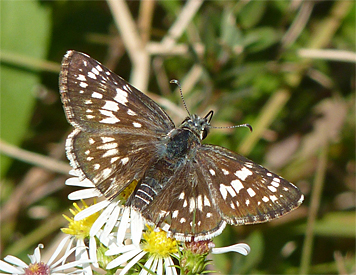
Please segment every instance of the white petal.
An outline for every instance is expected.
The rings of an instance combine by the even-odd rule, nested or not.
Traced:
[[[105,200],[90,206],[82,211],[79,212],[74,218],[75,221],[78,221],[91,215],[97,212],[106,207],[106,206],[110,204],[110,202],[111,201]]]
[[[23,268],[27,268],[29,266],[26,263],[16,257],[12,256],[13,255],[9,255],[5,257],[4,260],[9,263],[16,265]]]
[[[96,197],[100,197],[101,195],[98,191],[97,189],[93,188],[88,188],[90,189],[86,189],[75,191],[69,194],[68,197],[69,200],[78,200],[90,198]]]
[[[69,171],[69,175],[75,176],[79,177],[80,175],[79,171],[75,170],[76,169],[72,169]]]
[[[90,230],[90,236],[95,236],[102,227],[107,222],[108,218],[111,214],[115,205],[114,203],[110,203],[103,211],[97,219],[93,224]]]
[[[50,267],[55,269],[55,267],[58,268],[61,266],[63,266],[59,264],[63,264],[66,260],[73,252],[76,248],[75,246],[74,248],[73,248],[69,250],[67,249],[65,254],[56,262],[51,265],[52,266]],[[58,265],[59,267],[57,267]]]
[[[157,275],[163,275],[163,260],[160,256],[158,259],[158,260]]]
[[[108,218],[107,222],[105,226],[102,234],[105,235],[109,235],[112,231],[114,227],[118,220],[122,207],[117,203],[116,203],[114,208],[111,214]],[[113,202],[112,204],[114,204]]]
[[[62,250],[64,246],[71,237],[70,235],[69,235],[65,237],[60,243],[53,254],[52,255],[50,259],[48,260],[47,265],[50,266],[51,266],[52,263],[58,255]]]
[[[14,274],[24,274],[24,270],[23,272],[22,268],[18,268],[11,265],[1,260],[0,261],[0,270],[2,270],[2,271]]]
[[[248,255],[251,249],[250,248],[247,244],[243,243],[239,243],[231,246],[218,248],[212,248],[212,253],[215,254],[220,254],[230,252],[237,252],[245,256]]]
[[[67,263],[68,264],[61,265],[57,267],[52,269],[51,271],[55,272],[57,271],[61,271],[72,268],[78,266],[80,266],[85,264],[89,264],[91,261],[89,260],[85,260],[87,261],[75,261]],[[67,274],[69,273],[65,273],[63,274]],[[50,274],[52,275],[52,273]]]
[[[155,258],[153,263],[150,269],[152,270],[150,271],[156,272],[158,262],[158,258]]]
[[[144,227],[143,219],[141,215],[138,211],[136,211],[133,209],[131,209],[131,236],[133,244],[136,244],[138,247],[142,236],[142,232]]]
[[[133,258],[138,254],[141,253],[141,254],[144,253],[144,254],[147,252],[142,252],[142,250],[140,249],[137,249],[130,251],[120,256],[112,261],[107,265],[107,269],[111,269],[115,267],[117,267],[124,263]]]
[[[133,258],[125,267],[120,273],[120,275],[122,275],[126,274],[127,271],[129,271],[129,269],[141,259],[147,252],[142,251],[142,252]]]
[[[127,253],[127,252],[135,250],[140,249],[140,248],[133,244],[128,244],[130,245],[126,245],[114,248],[107,251],[105,253],[106,256],[110,256],[119,254],[123,253]]]
[[[174,263],[171,257],[168,257],[164,258],[164,261],[166,270],[166,274],[169,275],[177,275],[177,272],[175,266],[174,268]]]
[[[121,218],[120,224],[117,233],[117,244],[120,245],[123,243],[125,236],[125,234],[129,224],[130,214],[130,208],[125,208]]]
[[[75,251],[75,256],[76,260],[83,260],[81,259],[87,260],[88,258],[87,248],[85,244],[83,239],[78,239]]]
[[[152,264],[153,260],[154,262],[154,257],[149,257],[147,261],[144,266],[144,267],[153,272],[154,272],[154,269],[151,268]],[[148,273],[148,271],[147,270],[143,268],[140,272],[139,275],[147,275]]]
[[[84,263],[82,265],[83,269],[87,275],[92,275],[92,270],[90,264],[92,261],[93,260],[89,260],[89,257],[86,245],[85,244],[83,239],[77,241],[76,257],[76,261]]]
[[[75,178],[70,178],[65,181],[65,184],[69,186],[87,187],[91,188],[96,186],[90,181],[91,180],[85,179],[81,181],[80,180],[78,177],[73,177]]]
[[[44,245],[43,244],[39,244],[35,250],[33,256],[32,260],[31,258],[31,263],[40,263],[41,261],[41,256],[40,249],[43,249],[44,247]],[[30,255],[29,256],[30,258]]]
[[[89,240],[89,256],[93,263],[92,263],[94,267],[98,268],[99,266],[97,262],[97,255],[96,251],[97,249],[96,240],[94,236],[91,236]]]

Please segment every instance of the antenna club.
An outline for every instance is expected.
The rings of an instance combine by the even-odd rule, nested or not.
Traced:
[[[184,99],[182,90],[181,85],[179,81],[175,79],[171,79],[173,80],[170,80],[170,83],[176,84],[178,86],[180,93],[180,94],[184,107],[186,110],[190,118],[191,116],[191,115],[187,107]]]
[[[178,84],[176,85],[180,86],[180,84],[178,80],[174,79],[170,80],[170,83],[175,84]]]

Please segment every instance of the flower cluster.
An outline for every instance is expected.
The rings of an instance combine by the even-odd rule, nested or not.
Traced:
[[[83,200],[88,198],[101,199],[102,195],[89,180],[82,180],[74,173],[74,177],[67,180],[65,184],[83,188],[68,195],[70,200],[81,200],[82,208],[77,203],[73,203],[74,209],[70,210],[73,217],[63,216],[69,223],[67,228],[62,228],[62,232],[68,235],[60,243],[50,260],[46,263],[41,261],[40,249],[44,245],[39,245],[35,250],[34,255],[29,256],[31,263],[27,264],[13,256],[7,256],[0,263],[0,269],[7,274],[46,275],[53,274],[99,274],[103,272],[107,274],[138,274],[142,275],[151,274],[201,274],[209,263],[207,257],[210,253],[215,254],[230,252],[236,252],[246,255],[251,251],[247,244],[236,244],[230,247],[216,248],[212,241],[186,242],[180,242],[167,236],[166,232],[159,228],[154,228],[146,224],[140,213],[123,205],[136,186],[137,182],[133,182],[124,192],[120,194],[120,198],[114,201],[102,200],[98,203],[88,206]],[[64,251],[64,255],[54,263],[54,260]]]

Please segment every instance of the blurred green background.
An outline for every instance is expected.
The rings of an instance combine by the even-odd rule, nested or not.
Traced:
[[[249,123],[255,130],[251,133],[246,129],[213,129],[205,142],[221,145],[242,154],[274,171],[297,185],[305,195],[305,201],[300,208],[285,217],[266,224],[235,227],[230,226],[214,241],[218,247],[246,241],[253,251],[246,257],[233,253],[215,256],[213,270],[226,274],[355,274],[355,5],[354,1],[98,1],[30,1],[0,1],[1,85],[1,184],[0,188],[1,217],[1,259],[10,253],[26,260],[40,241],[50,248],[59,237],[59,228],[67,224],[61,215],[67,212],[72,203],[66,197],[73,189],[64,185],[69,168],[64,151],[64,141],[71,129],[65,118],[58,91],[58,76],[61,59],[67,50],[73,49],[87,53],[148,94],[165,108],[178,125],[186,115],[175,85],[169,85],[169,79],[180,79],[189,111],[203,115],[212,109],[216,112],[211,125],[226,126]]]

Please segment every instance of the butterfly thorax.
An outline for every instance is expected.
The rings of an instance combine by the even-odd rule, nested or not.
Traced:
[[[170,182],[176,171],[179,171],[181,167],[186,166],[188,162],[192,162],[195,161],[195,156],[198,149],[201,145],[201,137],[207,125],[206,120],[195,115],[186,119],[185,119],[181,126],[170,131],[158,147],[159,155],[160,156],[156,161],[145,173],[140,183],[130,199],[128,204],[141,211],[145,209],[154,199],[167,185]]]

